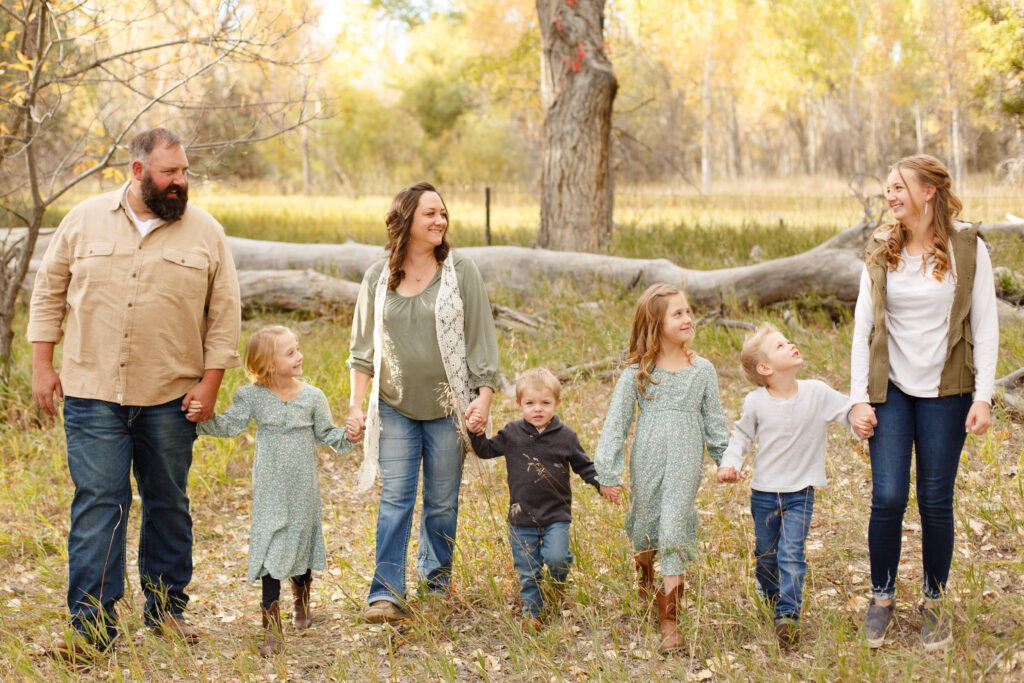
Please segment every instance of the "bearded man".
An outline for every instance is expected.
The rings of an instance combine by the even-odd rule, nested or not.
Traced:
[[[222,226],[206,212],[188,203],[188,160],[180,137],[165,129],[155,128],[137,135],[130,144],[131,179],[120,189],[85,200],[68,212],[51,240],[35,280],[27,336],[33,347],[33,395],[39,407],[53,416],[62,400],[68,465],[75,489],[68,540],[69,586],[66,600],[74,629],[70,637],[51,650],[51,655],[68,660],[93,657],[111,646],[118,631],[115,604],[124,594],[127,520],[132,497],[129,475],[134,474],[142,509],[138,556],[139,583],[145,596],[144,622],[164,634],[195,643],[198,634],[182,619],[192,572],[192,523],[186,489],[196,422],[210,418],[225,368],[237,367],[240,306],[236,273]],[[54,346],[64,337],[60,373],[53,366]],[[201,414],[186,417],[187,407],[193,399],[205,406]]]

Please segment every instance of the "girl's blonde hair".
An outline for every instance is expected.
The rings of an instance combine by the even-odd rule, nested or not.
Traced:
[[[249,376],[252,384],[267,386],[273,373],[274,360],[282,338],[287,334],[295,335],[289,328],[278,325],[274,325],[261,328],[251,336],[245,348],[243,358],[244,367]]]
[[[935,188],[935,193],[931,201],[934,207],[933,228],[935,242],[924,258],[926,265],[929,258],[934,260],[933,277],[941,282],[950,268],[950,259],[948,241],[953,229],[953,221],[962,209],[962,201],[951,191],[951,177],[945,165],[935,157],[924,153],[903,158],[892,165],[889,171],[895,170],[906,185],[905,171],[910,172],[921,184]],[[901,252],[909,237],[909,229],[899,221],[883,227],[881,232],[887,229],[888,234],[884,242],[869,257],[870,262],[878,266],[884,266],[894,272],[901,262]]]
[[[655,284],[647,288],[638,300],[632,323],[628,350],[625,360],[626,365],[636,365],[638,369],[637,382],[639,394],[646,399],[646,389],[653,383],[652,372],[657,357],[661,351],[661,331],[669,297],[677,295],[686,295],[683,291],[667,284]],[[683,349],[691,362],[697,354],[687,344]]]

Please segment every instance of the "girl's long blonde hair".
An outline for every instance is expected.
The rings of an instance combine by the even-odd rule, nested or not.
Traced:
[[[632,323],[628,350],[625,360],[627,366],[636,365],[638,369],[637,376],[637,384],[640,396],[647,399],[646,390],[653,383],[652,372],[661,349],[661,335],[663,322],[667,308],[668,298],[685,293],[677,288],[667,284],[660,283],[648,287],[643,293],[637,303]],[[696,354],[687,344],[684,350],[691,363]]]
[[[295,334],[285,326],[275,325],[261,328],[250,338],[245,348],[243,356],[243,365],[253,384],[267,386],[273,373],[274,361],[281,339],[287,334]]]
[[[896,170],[906,185],[905,171],[911,172],[921,184],[936,188],[932,201],[934,212],[933,223],[934,244],[924,257],[925,266],[930,258],[934,260],[933,277],[940,282],[950,269],[949,239],[953,229],[953,221],[962,209],[962,201],[951,191],[951,177],[945,165],[935,157],[924,153],[903,158],[892,165],[889,171]],[[901,253],[909,237],[909,228],[898,221],[883,227],[880,231],[889,230],[886,239],[869,257],[871,263],[895,271],[901,262]]]

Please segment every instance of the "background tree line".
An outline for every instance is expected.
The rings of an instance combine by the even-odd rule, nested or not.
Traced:
[[[1021,183],[1024,175],[1024,5],[1017,0],[617,0],[606,6],[606,47],[620,84],[614,107],[613,165],[618,182],[684,182],[706,191],[714,179],[772,175],[823,174],[846,177],[879,172],[891,159],[924,150],[944,158],[959,179],[967,172],[990,172]],[[351,4],[344,13],[331,62],[317,74],[333,116],[310,126],[311,158],[300,161],[295,135],[258,149],[246,171],[301,190],[300,168],[317,168],[307,188],[312,192],[373,191],[411,177],[430,176],[446,183],[538,183],[540,170],[543,106],[539,89],[540,41],[537,5],[529,1],[454,0],[443,5],[380,0]]]

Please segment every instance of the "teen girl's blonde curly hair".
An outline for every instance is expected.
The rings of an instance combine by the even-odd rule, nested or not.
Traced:
[[[652,372],[661,349],[661,333],[669,298],[676,295],[685,295],[684,292],[668,284],[656,284],[646,288],[637,303],[632,323],[628,350],[625,360],[627,366],[636,365],[638,369],[637,382],[640,397],[648,398],[645,391],[653,383]],[[684,351],[691,362],[695,359],[696,354],[687,344]]]
[[[930,258],[934,261],[933,277],[940,282],[950,270],[949,238],[954,228],[953,221],[962,209],[962,201],[951,191],[951,177],[945,165],[935,157],[925,154],[919,154],[902,158],[891,166],[889,174],[895,169],[906,186],[908,174],[924,185],[935,188],[935,193],[930,202],[926,202],[924,207],[914,206],[920,212],[933,211],[934,244],[924,256],[926,265]],[[898,221],[882,227],[875,234],[884,237],[884,242],[870,254],[869,259],[872,264],[886,267],[891,271],[896,270],[901,261],[901,253],[910,235],[909,228]]]

